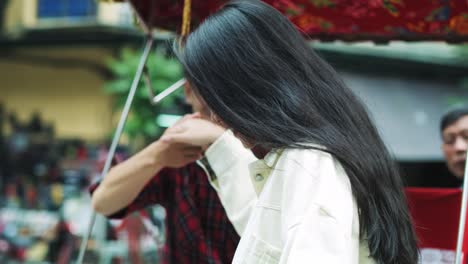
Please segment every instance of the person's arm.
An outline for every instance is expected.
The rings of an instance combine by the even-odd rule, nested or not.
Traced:
[[[156,141],[129,159],[112,168],[93,193],[92,198],[92,204],[95,210],[100,213],[107,216],[115,213],[129,205],[134,200],[149,181],[155,176],[165,167],[181,167],[200,158],[201,149],[198,147],[188,146],[185,144],[172,144],[160,141]]]
[[[209,178],[211,184],[217,192],[229,218],[238,233],[242,234],[249,218],[251,211],[257,200],[257,196],[250,178],[249,174],[248,164],[256,160],[252,152],[244,147],[241,142],[235,137],[231,131],[226,131],[217,125],[209,121],[197,118],[191,118],[181,123],[172,130],[172,133],[168,133],[161,139],[167,142],[189,143],[201,146],[209,146],[205,153],[208,161],[215,174],[216,178],[214,179]]]
[[[257,160],[251,151],[243,147],[242,143],[233,135],[231,131],[227,131],[206,150],[205,155],[217,178],[209,181],[216,190],[225,209],[229,219],[235,228],[238,234],[242,235],[253,208],[258,200],[250,178],[249,174],[248,164]]]

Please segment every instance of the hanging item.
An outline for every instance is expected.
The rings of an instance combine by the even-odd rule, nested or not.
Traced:
[[[443,40],[451,42],[468,41],[468,0],[429,0],[425,1],[417,0],[264,0],[283,13],[307,35],[312,39],[329,40],[339,39],[348,41],[367,40],[377,41],[402,40],[416,41],[425,40]],[[181,24],[181,18],[184,13],[184,1],[162,0],[130,0],[141,17],[148,24],[180,33],[185,29]],[[194,27],[228,1],[224,0],[194,0],[191,6],[191,20]]]

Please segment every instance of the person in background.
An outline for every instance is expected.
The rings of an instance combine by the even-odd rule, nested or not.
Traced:
[[[237,199],[239,206],[231,206],[232,212],[229,219],[210,181],[216,183],[218,174],[224,178],[231,178],[239,174],[248,174],[248,167],[233,165],[229,153],[242,153],[240,158],[246,160],[243,164],[256,160],[252,153],[243,147],[241,142],[225,129],[206,120],[206,109],[192,94],[190,88],[186,85],[185,90],[187,101],[199,114],[187,115],[172,127],[166,130],[165,137],[178,131],[178,125],[183,124],[184,130],[190,131],[191,137],[196,138],[198,146],[188,144],[171,143],[158,140],[123,162],[113,167],[101,182],[91,187],[93,208],[98,212],[110,218],[121,218],[131,213],[152,205],[159,204],[166,208],[167,216],[167,237],[163,259],[163,263],[231,263],[239,238],[236,230],[242,230],[245,219],[239,218],[249,214],[242,211],[247,201],[251,200],[254,194],[253,187],[242,189],[244,199]],[[229,184],[221,184],[222,188],[230,188]],[[212,143],[219,139],[223,144]],[[216,145],[223,145],[221,149]]]
[[[278,263],[283,264],[314,263],[339,264],[348,263],[415,264],[418,260],[418,249],[399,172],[362,103],[341,80],[334,70],[317,56],[303,37],[288,19],[272,7],[262,1],[248,0],[242,1],[231,1],[204,21],[186,40],[184,45],[175,46],[177,55],[184,66],[185,75],[194,92],[208,107],[212,114],[212,120],[232,131],[259,159],[250,164],[250,178],[255,190],[254,203],[232,263]],[[182,128],[179,134],[165,135],[165,142],[196,142],[191,139],[187,141]],[[231,206],[225,199],[231,195],[232,201],[244,194],[224,191],[220,196],[226,209]],[[241,179],[245,174],[229,180],[242,185]]]
[[[458,107],[448,112],[441,118],[440,129],[442,140],[442,146],[441,146],[448,169],[457,179],[462,180],[464,176],[464,172],[466,164],[466,155],[468,147],[468,106],[461,106],[463,107]]]

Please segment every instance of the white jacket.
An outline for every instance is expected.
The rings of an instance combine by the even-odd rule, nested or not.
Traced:
[[[244,148],[231,132],[226,132],[206,152],[207,158],[218,178],[210,182],[217,191],[230,220],[241,236],[241,240],[235,254],[233,263],[291,263],[358,264],[376,263],[368,257],[369,253],[366,242],[359,239],[359,222],[357,206],[352,194],[349,180],[341,165],[328,153],[318,150],[290,149],[272,151],[262,160],[256,160],[252,153]]]

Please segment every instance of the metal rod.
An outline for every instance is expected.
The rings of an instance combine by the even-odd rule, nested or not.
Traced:
[[[148,68],[146,66],[144,69],[143,76],[143,80],[144,80],[148,91],[149,97],[150,98],[148,98],[151,104],[155,104],[153,103],[153,99],[155,96],[153,91],[153,87],[151,79]]]
[[[148,36],[143,52],[141,56],[140,61],[131,86],[129,93],[114,136],[108,153],[104,167],[101,174],[101,178],[107,175],[119,141],[128,115],[140,80],[142,75],[142,73],[149,55],[154,41],[152,37]],[[92,231],[96,217],[96,212],[93,210],[85,237],[82,241],[78,258],[76,264],[82,264],[86,250],[89,238],[92,232]]]
[[[160,93],[152,99],[152,104],[156,104],[158,103],[166,97],[168,96],[184,85],[186,83],[186,79],[184,78],[181,79]]]
[[[460,216],[458,234],[456,252],[456,264],[461,264],[463,242],[464,238],[465,225],[466,217],[467,206],[468,190],[468,151],[467,149],[466,158],[464,177],[463,180],[464,180],[463,187],[462,202],[460,212]]]

